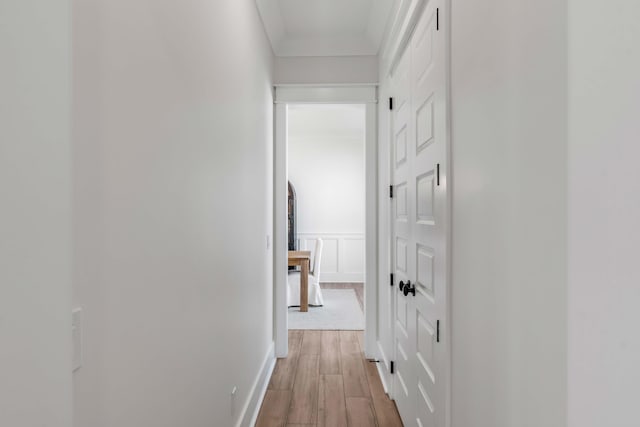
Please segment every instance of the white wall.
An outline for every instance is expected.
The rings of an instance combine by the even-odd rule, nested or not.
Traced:
[[[289,178],[297,191],[298,233],[364,233],[364,188],[365,178],[364,169],[365,105],[321,105],[289,105],[288,150]]]
[[[297,197],[297,231],[301,244],[301,249],[313,249],[313,240],[321,237],[324,241],[321,271],[323,282],[344,281],[364,281],[365,187],[365,105],[290,105],[289,109],[288,146],[288,167],[289,179],[296,189]]]
[[[637,396],[640,377],[640,341],[638,337],[640,289],[640,271],[638,267],[640,240],[640,170],[638,166],[640,125],[638,114],[640,110],[640,53],[638,49],[640,4],[630,0],[599,1],[589,0],[569,0],[569,11],[569,293],[569,427],[589,427],[602,426],[630,427],[639,425]],[[611,23],[603,29],[603,22]]]
[[[0,4],[0,425],[22,427],[69,427],[71,423],[71,257],[70,226],[71,210],[70,155],[70,78],[71,74],[70,23],[70,5],[69,1],[23,0],[3,0]]]
[[[79,427],[233,426],[239,418],[272,343],[272,253],[265,244],[272,231],[272,55],[253,1],[79,0],[74,1],[74,179],[75,239],[74,305],[84,307],[85,347],[84,366],[75,373],[75,425]],[[238,387],[235,399],[230,396],[234,385]]]
[[[334,57],[326,56],[324,57],[275,57],[274,79],[276,84],[369,84],[378,82],[378,56],[342,56]]]
[[[567,162],[566,145],[566,9],[559,1],[492,0],[488,2],[452,1],[452,69],[453,251],[452,255],[453,411],[452,426],[457,427],[558,427],[566,425],[566,324],[566,166]],[[601,20],[596,34],[604,34]],[[585,43],[594,55],[593,44]],[[617,20],[605,19],[615,27]]]

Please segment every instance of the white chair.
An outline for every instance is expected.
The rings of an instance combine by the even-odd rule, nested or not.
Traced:
[[[308,276],[308,290],[309,294],[308,299],[309,306],[320,306],[324,305],[323,299],[320,287],[320,266],[323,243],[321,239],[317,239],[316,242],[310,274]],[[300,306],[300,285],[301,271],[290,271],[288,275],[287,297],[288,307]]]

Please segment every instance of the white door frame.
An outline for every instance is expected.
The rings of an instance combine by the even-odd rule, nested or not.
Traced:
[[[364,104],[366,120],[365,153],[366,194],[365,209],[366,214],[365,239],[366,245],[365,276],[365,356],[375,358],[377,314],[377,260],[378,242],[377,209],[377,153],[378,149],[377,132],[377,85],[282,85],[275,88],[274,165],[274,323],[276,357],[280,358],[288,356],[288,326],[286,293],[287,273],[287,178],[288,174],[287,165],[288,158],[287,147],[287,104]]]

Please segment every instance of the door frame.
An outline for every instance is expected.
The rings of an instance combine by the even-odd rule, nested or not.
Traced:
[[[365,192],[365,303],[365,356],[371,358],[375,357],[377,317],[377,298],[378,232],[378,211],[377,184],[378,180],[377,95],[377,84],[365,85],[275,85],[274,110],[274,256],[274,336],[276,358],[288,357],[288,328],[286,288],[288,270],[286,257],[287,249],[287,191],[288,163],[287,112],[289,104],[358,104],[365,105],[365,173],[366,177]]]

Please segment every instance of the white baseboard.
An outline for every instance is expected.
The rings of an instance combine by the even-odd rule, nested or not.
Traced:
[[[365,281],[364,273],[326,273],[321,271],[320,280],[325,283],[364,283]]]
[[[389,393],[389,389],[388,389],[385,375],[384,368],[383,364],[379,363],[376,363],[376,364],[378,371],[379,376],[385,393],[390,397]]]
[[[387,384],[388,376],[389,361],[384,353],[383,348],[378,340],[377,344],[380,362],[376,364],[378,369],[378,371],[385,393],[391,397],[389,385]]]
[[[238,421],[235,427],[253,427],[257,420],[262,403],[264,399],[269,381],[276,363],[275,350],[275,343],[272,342],[268,350],[260,370],[255,380]]]

